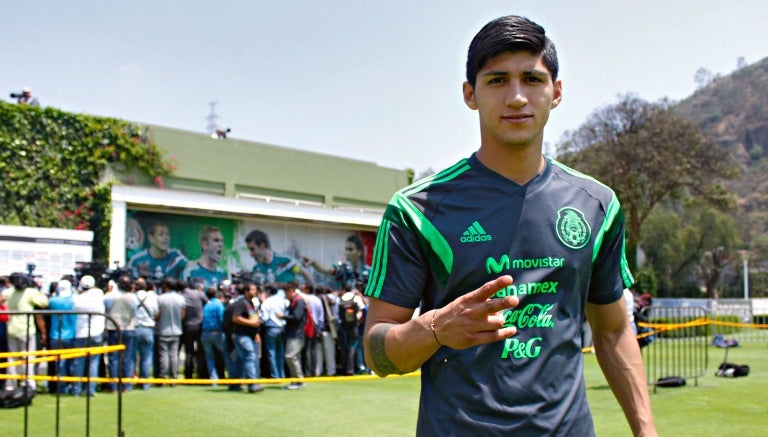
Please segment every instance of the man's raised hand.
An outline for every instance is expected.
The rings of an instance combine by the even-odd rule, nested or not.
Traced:
[[[519,301],[517,297],[513,296],[491,299],[496,292],[505,288],[512,284],[513,280],[511,276],[505,275],[486,283],[481,287],[458,298],[444,307],[437,310],[433,317],[435,335],[440,344],[456,349],[462,349],[481,344],[489,343],[508,338],[516,334],[516,327],[504,327],[504,318],[501,310],[513,308],[518,305]]]

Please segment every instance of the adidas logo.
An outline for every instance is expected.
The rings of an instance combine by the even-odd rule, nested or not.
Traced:
[[[461,243],[469,243],[491,241],[493,237],[485,231],[478,221],[474,221],[469,227],[463,234],[460,238]]]

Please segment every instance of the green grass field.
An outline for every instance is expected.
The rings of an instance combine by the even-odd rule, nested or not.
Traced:
[[[123,428],[127,436],[224,436],[239,433],[262,436],[406,436],[414,434],[418,403],[419,377],[375,378],[352,381],[310,382],[301,390],[286,390],[279,386],[269,386],[262,394],[230,393],[224,387],[180,386],[129,392],[123,396]],[[713,375],[723,355],[722,349],[711,348],[707,374],[694,387],[694,380],[680,388],[660,388],[651,396],[656,423],[661,436],[689,436],[746,437],[768,435],[768,348],[765,343],[743,345],[730,351],[728,361],[751,366],[750,376],[743,378],[718,378]],[[594,355],[586,355],[585,375],[588,395],[598,436],[626,436],[631,434],[621,411],[599,370]],[[56,436],[56,396],[43,394],[37,396],[29,410],[29,436]],[[116,415],[117,395],[100,393],[91,403],[91,436],[117,435]],[[63,436],[85,435],[85,398],[61,397],[59,434]],[[0,411],[0,436],[21,436],[24,431],[24,408]]]

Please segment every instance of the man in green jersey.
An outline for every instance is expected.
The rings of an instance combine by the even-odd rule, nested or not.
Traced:
[[[614,191],[594,180],[542,155],[543,131],[551,111],[561,103],[562,91],[555,48],[542,27],[523,17],[509,16],[490,21],[474,38],[469,48],[463,95],[467,107],[478,112],[481,142],[477,152],[453,166],[397,192],[385,212],[378,233],[366,295],[371,297],[364,338],[367,365],[379,375],[400,374],[422,368],[422,382],[417,435],[595,435],[583,378],[581,331],[585,313],[591,325],[598,361],[635,435],[656,435],[642,360],[627,317],[622,291],[633,283],[624,254],[624,218]],[[415,308],[420,308],[420,316],[412,318]]]

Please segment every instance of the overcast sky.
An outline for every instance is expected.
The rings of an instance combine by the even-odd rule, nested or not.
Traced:
[[[43,104],[67,110],[201,132],[206,131],[212,101],[221,127],[232,128],[231,137],[370,161],[388,167],[438,170],[468,155],[480,145],[476,114],[465,107],[461,95],[467,46],[475,33],[489,20],[507,14],[525,15],[544,26],[559,50],[564,101],[552,114],[544,141],[556,145],[564,131],[576,129],[596,108],[616,102],[619,94],[634,93],[647,100],[687,98],[695,89],[694,74],[701,66],[721,75],[732,72],[741,56],[750,64],[768,56],[768,0],[751,0],[475,1],[401,0],[379,1],[263,1],[145,1],[13,1],[3,2],[0,38],[2,100],[11,101],[7,94],[28,85]]]

